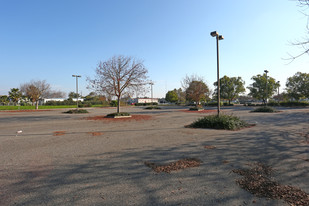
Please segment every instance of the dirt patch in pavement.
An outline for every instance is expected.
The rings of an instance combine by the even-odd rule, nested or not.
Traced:
[[[237,184],[242,188],[253,194],[259,196],[257,197],[262,197],[274,199],[282,199],[290,205],[293,206],[309,206],[309,194],[308,194],[300,189],[292,186],[286,185],[282,185],[277,182],[271,177],[273,170],[270,166],[265,165],[261,163],[255,163],[253,164],[248,164],[252,167],[249,169],[237,169],[231,170],[235,173],[243,176],[243,178],[236,180]]]
[[[103,133],[99,132],[89,132],[87,133],[93,136],[99,136],[103,135]]]
[[[132,121],[137,121],[148,120],[152,119],[152,116],[148,115],[131,115],[131,117],[129,118],[111,118],[104,116],[99,116],[87,117],[84,119],[89,120],[103,121],[110,122],[115,122]]]
[[[204,148],[207,149],[215,149],[216,147],[217,146],[209,145],[205,145]]]
[[[64,131],[55,131],[54,133],[53,131],[53,136],[61,136],[66,134],[66,132]]]
[[[216,110],[204,110],[198,111],[190,110],[186,109],[188,110],[178,110],[182,112],[193,113],[212,113],[218,111]]]
[[[184,158],[186,159],[182,159],[175,162],[172,162],[168,164],[162,165],[151,162],[144,162],[145,165],[151,168],[156,172],[158,173],[163,172],[169,173],[172,171],[176,171],[182,169],[193,167],[199,167],[202,162],[200,159],[194,158]]]

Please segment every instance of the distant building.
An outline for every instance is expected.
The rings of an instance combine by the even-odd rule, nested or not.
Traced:
[[[44,98],[46,99],[39,100],[39,105],[46,104],[44,103],[52,101],[55,102],[62,102],[68,99],[64,98]],[[78,102],[79,101],[83,102],[85,100],[81,98],[78,98]],[[77,98],[72,98],[72,101],[76,102],[77,100]]]
[[[129,104],[144,103],[158,103],[158,100],[160,99],[156,98],[130,98],[128,102]]]

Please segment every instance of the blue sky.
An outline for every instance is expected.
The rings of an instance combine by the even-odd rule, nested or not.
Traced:
[[[216,80],[216,41],[208,34],[212,31],[216,30],[226,38],[220,42],[220,76],[241,76],[245,81],[247,86],[252,83],[251,79],[253,75],[262,74],[265,69],[269,70],[269,75],[280,81],[283,89],[286,79],[298,72],[309,72],[309,60],[308,55],[302,57],[289,64],[283,58],[288,58],[288,53],[297,54],[301,52],[301,48],[291,46],[290,42],[301,40],[306,36],[307,17],[301,12],[309,12],[298,6],[296,1],[284,0],[237,0],[233,1],[227,0],[216,1],[204,0],[57,0],[50,1],[33,0],[0,0],[0,69],[1,73],[0,90],[0,95],[7,94],[10,89],[32,80],[46,80],[54,90],[60,90],[68,93],[75,90],[75,80],[71,74],[78,74],[83,76],[79,81],[79,87],[83,95],[88,94],[86,77],[93,77],[95,68],[100,61],[104,61],[115,55],[128,55],[143,60],[149,72],[148,77],[155,82],[154,88],[154,97],[164,97],[167,91],[181,87],[180,81],[187,75],[195,74],[203,77],[210,87],[214,89],[213,84]]]

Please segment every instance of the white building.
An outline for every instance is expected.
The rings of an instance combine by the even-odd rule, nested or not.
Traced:
[[[143,103],[158,103],[158,98],[132,98],[134,99],[129,99],[128,103],[130,104]]]

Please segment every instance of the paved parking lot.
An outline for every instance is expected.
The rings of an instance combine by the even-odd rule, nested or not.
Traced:
[[[288,205],[281,200],[270,200],[257,197],[240,188],[234,181],[240,177],[231,171],[236,168],[244,168],[252,162],[261,162],[275,169],[275,179],[282,184],[296,186],[309,193],[309,145],[305,138],[309,133],[309,108],[280,108],[283,112],[272,114],[249,113],[252,108],[244,107],[234,107],[223,109],[224,113],[231,113],[240,117],[250,123],[255,123],[257,126],[237,131],[227,131],[204,129],[191,129],[183,127],[206,114],[182,112],[183,107],[164,107],[160,110],[148,111],[140,107],[127,107],[121,109],[135,115],[149,115],[152,119],[146,120],[109,121],[105,120],[99,121],[87,120],[86,117],[101,116],[114,112],[115,108],[90,108],[88,114],[63,114],[63,110],[57,110],[33,112],[0,112],[0,205]],[[170,173],[156,173],[144,165],[145,160],[162,164],[187,157],[198,158],[203,161],[200,167],[191,168]],[[216,149],[206,149],[204,145],[213,145]],[[24,131],[16,136],[18,130]]]

